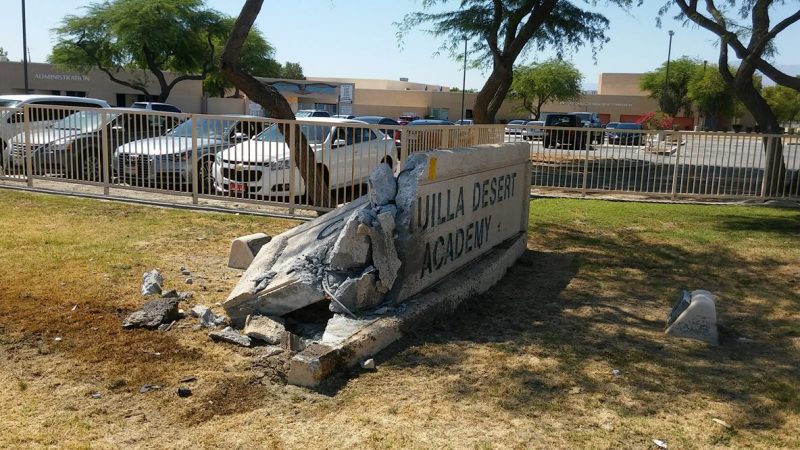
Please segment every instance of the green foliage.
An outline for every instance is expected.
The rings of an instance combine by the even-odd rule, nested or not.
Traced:
[[[218,59],[233,24],[234,19],[206,7],[203,0],[111,0],[101,3],[93,3],[86,7],[86,15],[68,15],[54,31],[57,42],[48,60],[63,68],[85,72],[97,68],[103,71],[114,81],[153,96],[148,87],[150,75],[154,76],[160,87],[159,99],[165,101],[174,85],[183,80],[202,80],[211,75],[206,88],[212,91],[223,89],[225,85],[218,73]],[[273,50],[260,33],[250,33],[242,58],[243,67],[269,75],[275,72],[277,65],[271,58]],[[130,79],[117,76],[120,69],[133,72],[142,71],[143,75]],[[176,77],[168,80],[165,72],[171,72]]]
[[[274,48],[268,43],[259,30],[253,28],[248,34],[242,47],[240,63],[241,67],[249,73],[255,76],[272,78],[281,77],[282,66],[273,58]],[[225,91],[235,87],[220,73],[220,58],[228,36],[233,28],[235,18],[227,17],[222,20],[225,30],[223,35],[214,38],[214,63],[204,82],[204,89],[209,95],[221,97],[225,97]]]
[[[547,61],[526,66],[520,66],[515,69],[510,93],[511,97],[520,100],[523,109],[528,111],[538,120],[541,113],[541,107],[545,104],[552,101],[563,101],[576,100],[581,97],[581,85],[583,77],[581,73],[572,63],[556,59],[552,59]]]
[[[3,47],[0,47],[0,57],[7,57],[8,53]]]
[[[640,81],[641,89],[648,92],[651,98],[658,100],[662,111],[672,116],[677,116],[680,112],[689,117],[692,113],[692,101],[689,95],[689,81],[702,72],[702,63],[685,56],[669,62],[669,79],[667,83],[667,61],[657,69],[644,74]]]
[[[287,62],[280,68],[279,74],[280,72],[279,78],[297,80],[305,80],[302,67],[299,63]]]
[[[719,71],[717,65],[711,65],[696,71],[688,83],[687,98],[696,106],[701,114],[708,116],[718,117],[723,115],[728,116],[736,116],[741,110],[740,102],[732,91],[726,84]]]
[[[765,99],[780,122],[785,123],[785,122],[800,121],[800,92],[784,86],[777,85],[763,88],[762,95]]]
[[[573,1],[563,0],[461,0],[457,1],[441,0],[422,0],[423,11],[405,15],[401,22],[395,24],[398,29],[398,38],[401,44],[404,35],[414,28],[426,26],[426,32],[443,41],[441,49],[458,59],[462,58],[464,39],[469,39],[473,65],[492,69],[491,73],[477,97],[474,109],[476,123],[491,123],[511,85],[514,65],[518,59],[533,50],[555,50],[559,58],[563,55],[585,45],[590,47],[594,54],[608,39],[605,34],[609,21],[602,14],[581,8],[587,4],[596,5],[596,0]],[[642,4],[641,0],[609,0],[604,3],[612,3],[625,7]],[[441,7],[448,4],[452,5],[450,11]]]

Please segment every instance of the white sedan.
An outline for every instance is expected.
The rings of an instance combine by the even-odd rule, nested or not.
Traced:
[[[285,198],[291,195],[300,196],[305,194],[305,183],[296,162],[290,160],[291,151],[278,124],[272,124],[257,136],[218,153],[213,167],[214,185],[218,193],[247,197],[270,198]],[[397,152],[394,140],[362,121],[332,118],[310,118],[300,121],[300,128],[314,152],[315,164],[319,165],[331,189],[359,186],[367,182],[370,172],[376,165],[385,162],[392,166],[396,162]]]

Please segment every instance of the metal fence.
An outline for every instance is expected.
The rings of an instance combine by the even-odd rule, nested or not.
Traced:
[[[106,196],[113,189],[152,192],[191,197],[195,204],[199,199],[232,200],[296,209],[327,210],[367,192],[369,173],[382,162],[398,170],[409,153],[438,148],[451,148],[503,141],[503,126],[448,127],[374,125],[321,118],[287,121],[240,115],[220,116],[155,112],[125,108],[107,109],[26,105],[23,109],[0,109],[0,145],[2,152],[0,179],[22,181],[32,188],[38,180],[56,181],[102,187]],[[319,193],[310,186],[326,186]]]
[[[31,187],[43,180],[102,188],[104,196],[114,190],[150,192],[187,197],[195,204],[200,199],[247,202],[281,208],[323,211],[367,193],[369,172],[381,162],[399,170],[410,153],[491,143],[523,141],[529,143],[533,166],[532,187],[545,190],[626,193],[701,198],[771,198],[800,197],[800,136],[733,133],[681,132],[488,125],[466,126],[407,126],[373,125],[320,118],[289,121],[242,115],[221,116],[165,113],[131,109],[83,108],[27,105],[21,109],[0,108],[0,179],[22,182]],[[324,186],[319,192],[309,187]]]
[[[656,131],[542,127],[530,126],[509,126],[506,130],[506,141],[530,141],[533,167],[532,185],[537,189],[566,191],[627,193],[679,197],[704,198],[777,198],[800,197],[800,136],[713,132]]]

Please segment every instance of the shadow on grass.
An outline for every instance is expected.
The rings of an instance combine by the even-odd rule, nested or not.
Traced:
[[[726,402],[739,416],[730,418],[737,428],[764,429],[780,428],[785,422],[785,414],[800,412],[800,358],[790,339],[799,334],[796,312],[800,306],[792,274],[775,269],[783,263],[773,260],[745,260],[724,247],[707,246],[701,251],[691,251],[679,246],[643,241],[634,235],[616,236],[592,235],[564,226],[544,225],[536,233],[571,250],[560,253],[527,251],[497,286],[463,305],[456,313],[404,339],[384,354],[383,367],[448,371],[445,389],[455,402],[466,398],[495,403],[498,407],[520,415],[537,415],[549,410],[563,411],[574,392],[599,395],[602,407],[614,409],[622,417],[655,417],[661,411],[705,413],[704,402]],[[700,342],[670,338],[663,335],[664,321],[681,289],[705,288],[717,294],[722,338],[720,346],[709,346]],[[790,234],[789,224],[779,219],[762,230]],[[722,221],[722,227],[746,227],[750,225],[732,219]],[[549,360],[550,367],[535,362]],[[620,376],[612,375],[612,369],[619,370]],[[476,375],[476,364],[484,371]]]

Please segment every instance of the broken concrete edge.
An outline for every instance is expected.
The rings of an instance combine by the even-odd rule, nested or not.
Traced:
[[[398,315],[379,318],[336,346],[315,343],[296,355],[291,359],[287,380],[289,384],[313,388],[337,371],[348,369],[357,365],[362,361],[375,355],[410,332],[456,310],[463,301],[487,291],[500,280],[527,248],[527,233],[520,232],[518,236],[507,240],[476,260],[472,261],[447,278],[405,302],[406,308]]]
[[[229,256],[228,267],[242,270],[246,270],[250,265],[255,257],[263,246],[270,242],[271,237],[263,233],[256,233],[250,235],[242,236],[235,239],[232,242]]]

